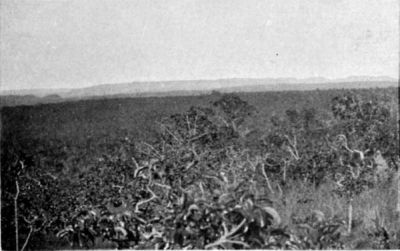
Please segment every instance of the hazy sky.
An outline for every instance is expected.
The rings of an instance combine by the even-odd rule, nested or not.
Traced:
[[[205,0],[23,0],[1,0],[1,59],[1,89],[79,87],[97,84],[152,80],[237,78],[292,77],[300,78],[315,77],[339,78],[354,75],[384,75],[397,78],[399,67],[399,4],[397,0]]]

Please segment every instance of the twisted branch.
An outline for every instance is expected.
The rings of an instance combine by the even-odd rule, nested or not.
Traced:
[[[238,225],[234,227],[229,231],[225,223],[222,223],[223,228],[224,230],[224,234],[216,241],[205,246],[205,249],[209,249],[213,247],[218,247],[216,246],[222,245],[226,243],[236,244],[241,245],[246,248],[247,248],[251,247],[246,243],[241,241],[232,240],[228,238],[230,238],[245,224],[246,220],[247,219],[243,219],[241,223]]]
[[[140,206],[149,202],[159,197],[148,187],[147,186],[147,190],[153,195],[148,199],[144,200],[138,202],[135,206],[135,213],[140,213],[139,206]]]
[[[26,217],[23,217],[24,221],[29,224],[29,228],[30,228],[27,238],[26,238],[24,243],[21,249],[21,251],[23,251],[26,247],[28,243],[33,232],[37,232],[41,230],[46,224],[47,223],[47,219],[45,216],[45,219],[41,225],[41,226],[35,229],[34,226],[35,221],[39,220],[37,216],[34,216],[34,219],[30,220],[26,219]]]
[[[134,172],[134,178],[137,178],[139,174],[143,169],[148,168],[148,165],[140,166],[139,165],[135,158],[132,157],[132,161],[133,161],[136,167],[135,171]]]

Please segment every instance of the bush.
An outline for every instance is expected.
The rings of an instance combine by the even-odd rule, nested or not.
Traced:
[[[156,140],[152,142],[134,142],[128,135],[104,144],[105,152],[81,167],[73,158],[81,158],[73,148],[61,147],[62,142],[53,142],[46,147],[40,142],[35,143],[40,154],[33,156],[26,153],[17,145],[2,152],[2,172],[2,221],[3,239],[11,243],[2,247],[15,250],[17,237],[19,249],[40,249],[47,245],[55,245],[54,248],[64,248],[68,245],[73,248],[166,249],[256,248],[263,249],[333,249],[352,248],[357,245],[348,240],[353,225],[362,220],[342,212],[333,212],[329,217],[314,208],[295,218],[294,211],[299,205],[318,206],[315,197],[322,186],[326,191],[320,197],[329,195],[347,208],[357,207],[354,201],[377,187],[376,174],[377,164],[374,159],[359,161],[354,159],[355,148],[365,152],[381,150],[384,159],[393,159],[389,172],[393,172],[398,144],[390,140],[398,137],[393,117],[387,104],[378,100],[365,102],[349,93],[332,99],[333,120],[326,124],[318,110],[308,107],[299,110],[289,109],[281,116],[273,116],[271,128],[249,128],[256,110],[252,105],[233,94],[215,95],[218,100],[208,107],[191,107],[186,111],[163,118],[160,122]],[[369,247],[390,248],[399,244],[396,232],[382,224],[361,235],[372,240]],[[253,148],[249,148],[250,131],[266,131],[264,139],[251,141]],[[292,184],[299,184],[315,192],[306,196],[299,187]],[[45,159],[46,154],[52,156],[59,161]],[[43,169],[34,168],[37,162],[43,165]],[[290,201],[292,193],[296,201]]]

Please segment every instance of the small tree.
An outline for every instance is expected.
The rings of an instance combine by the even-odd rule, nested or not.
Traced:
[[[237,94],[224,94],[221,98],[213,103],[213,107],[217,108],[217,113],[225,125],[225,126],[230,127],[236,132],[240,131],[240,127],[244,124],[245,120],[256,112],[256,108],[240,98]]]

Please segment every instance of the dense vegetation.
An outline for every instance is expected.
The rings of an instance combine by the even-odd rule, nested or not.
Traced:
[[[400,248],[400,232],[397,199],[398,194],[396,173],[399,167],[398,92],[396,88],[345,91],[341,90],[322,91],[228,94],[214,93],[208,96],[95,100],[2,109],[1,169],[2,201],[2,249],[17,249],[98,248],[178,249],[185,248],[205,249],[214,248],[313,249]]]

